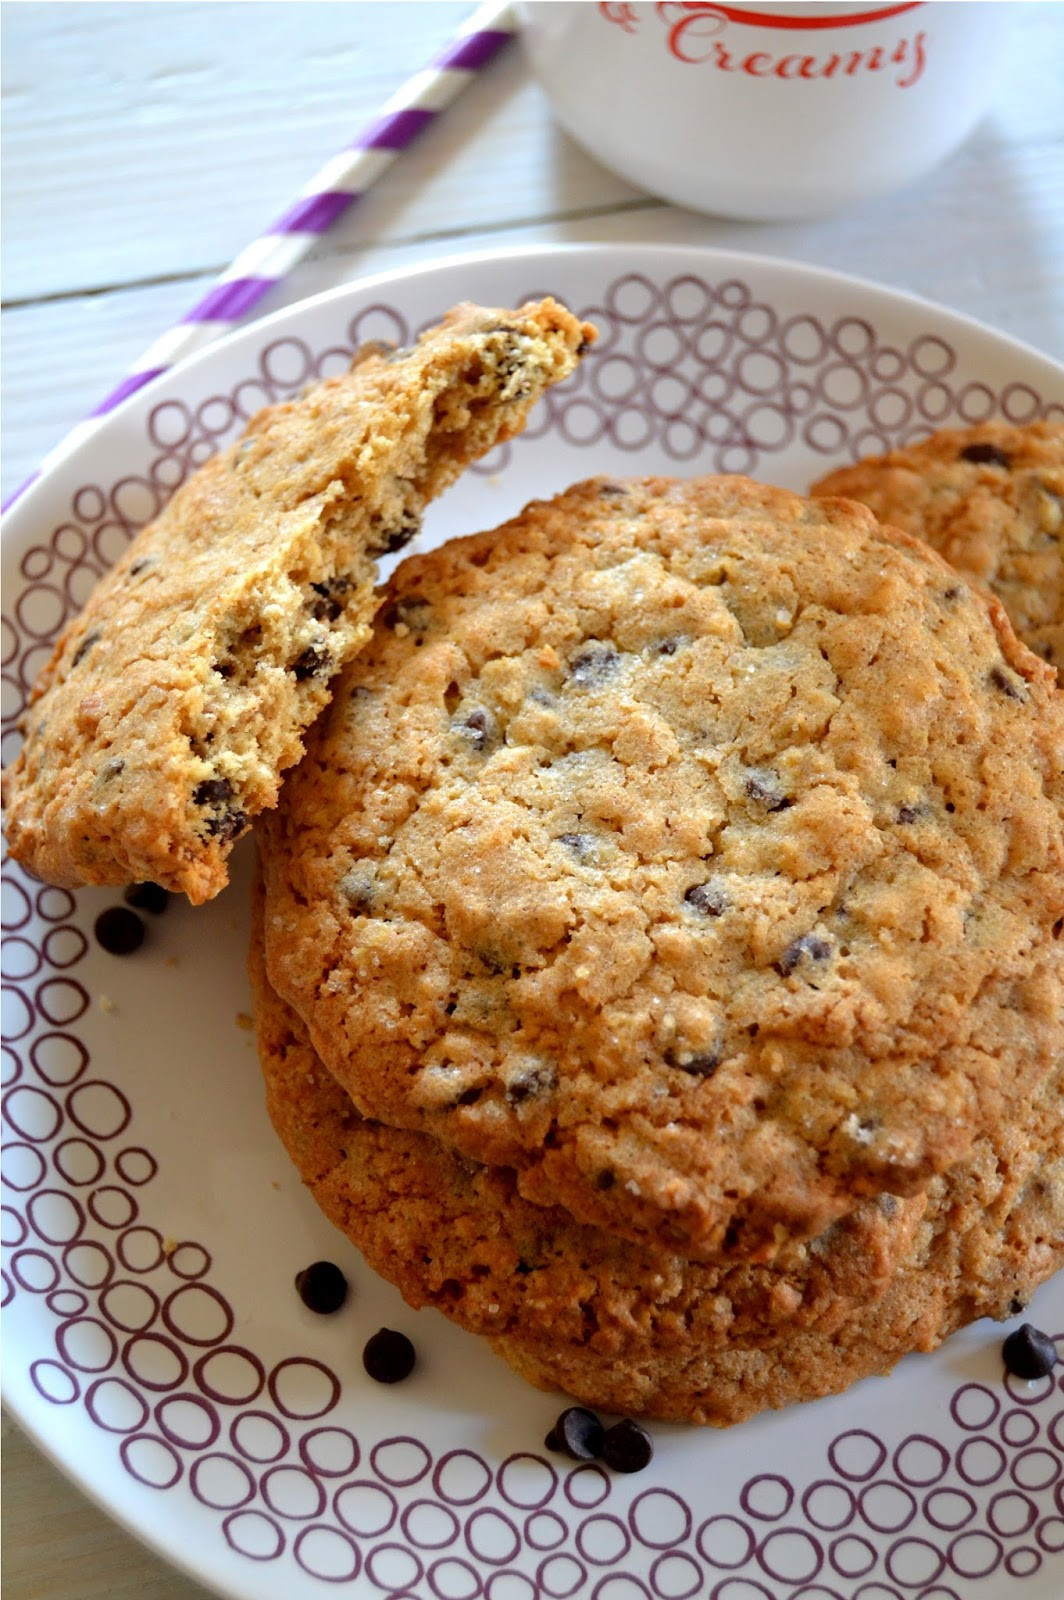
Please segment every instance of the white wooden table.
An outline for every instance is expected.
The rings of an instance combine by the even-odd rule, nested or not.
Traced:
[[[3,489],[8,494],[159,333],[196,301],[209,279],[288,202],[325,157],[350,140],[411,71],[426,62],[469,9],[463,2],[318,3],[314,0],[166,0],[152,5],[11,1],[3,8]],[[652,200],[608,173],[557,131],[516,47],[512,46],[268,302],[268,309],[373,271],[498,245],[593,240],[688,242],[743,249],[820,264],[911,290],[975,316],[1064,360],[1064,4],[1013,2],[1015,34],[1000,73],[993,110],[967,145],[940,169],[909,190],[819,223],[760,225],[697,217]],[[3,1434],[4,1600],[191,1600],[204,1592],[151,1557],[66,1484],[9,1423]]]

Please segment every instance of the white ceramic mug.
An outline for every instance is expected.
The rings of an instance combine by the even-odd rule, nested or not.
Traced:
[[[931,0],[927,3],[822,3],[818,0],[785,0],[764,4],[659,3],[597,3],[593,0],[529,0],[518,7],[529,60],[565,129],[601,162],[640,187],[684,206],[748,220],[818,216],[916,179],[958,146],[986,108],[1001,52],[1008,5],[982,0]]]

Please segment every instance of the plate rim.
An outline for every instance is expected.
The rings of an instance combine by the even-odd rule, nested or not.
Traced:
[[[98,426],[64,450],[64,439],[56,443],[56,459],[28,483],[0,519],[0,528],[17,527],[55,476],[94,448],[101,434],[133,415],[148,399],[159,399],[170,383],[178,383],[263,333],[269,334],[287,322],[386,285],[402,284],[453,269],[489,268],[519,261],[533,271],[540,260],[605,260],[621,254],[662,260],[695,258],[720,267],[775,272],[799,282],[830,285],[935,318],[973,338],[986,340],[1025,362],[1034,362],[1060,381],[1064,405],[1064,362],[970,315],[913,292],[844,271],[790,258],[714,246],[634,241],[548,242],[527,250],[516,244],[489,250],[473,250],[375,272],[294,301],[229,332],[180,361],[125,398],[116,408],[99,418]]]

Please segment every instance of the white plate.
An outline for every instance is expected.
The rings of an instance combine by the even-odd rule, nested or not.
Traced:
[[[232,889],[201,911],[174,902],[137,956],[117,960],[93,945],[91,923],[117,892],[58,892],[5,868],[4,1397],[38,1444],[115,1517],[205,1584],[242,1600],[322,1595],[341,1580],[352,1597],[407,1594],[444,1600],[683,1600],[887,1600],[896,1597],[1057,1600],[1064,1586],[1064,1382],[1003,1383],[999,1326],[983,1322],[884,1380],[723,1433],[657,1426],[652,1467],[629,1479],[546,1455],[541,1442],[560,1402],[526,1387],[479,1343],[432,1312],[412,1313],[316,1212],[265,1120],[252,1038],[237,1022],[249,1008],[244,967],[248,850],[240,850]],[[5,532],[4,711],[12,719],[62,620],[177,483],[252,411],[341,366],[364,338],[404,339],[463,297],[501,305],[549,290],[600,325],[604,336],[578,376],[539,407],[527,436],[466,477],[431,514],[424,542],[495,524],[530,498],[597,472],[737,470],[799,488],[832,465],[950,423],[1064,413],[1064,371],[1036,353],[933,306],[824,272],[749,257],[635,246],[507,253],[366,281],[284,311],[211,349],[124,404],[95,438],[35,486],[10,514]],[[361,1371],[361,1344],[381,1324],[407,1330],[421,1355],[414,1377],[394,1390],[375,1387]],[[314,1318],[293,1293],[294,1272],[319,1256],[341,1261],[355,1288],[335,1318]],[[1064,1276],[1042,1289],[1029,1315],[1040,1326],[1064,1331]]]

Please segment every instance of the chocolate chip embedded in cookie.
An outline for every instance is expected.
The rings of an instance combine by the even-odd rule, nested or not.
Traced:
[[[417,532],[423,507],[475,459],[522,429],[529,409],[545,388],[569,375],[592,331],[551,300],[509,312],[461,306],[407,352],[366,352],[347,375],[327,380],[296,401],[260,412],[241,440],[202,468],[133,544],[61,636],[22,722],[25,744],[6,781],[9,852],[46,881],[67,885],[151,880],[201,903],[225,886],[227,854],[256,814],[275,803],[282,772],[300,758],[303,732],[328,701],[334,676],[370,636],[377,560]]]
[[[1058,681],[1064,686],[1064,423],[1041,422],[1018,428],[996,423],[935,433],[920,444],[832,472],[810,491],[817,496],[844,496],[867,504],[880,519],[926,541],[965,577],[998,595],[1020,639],[1057,669]]]
[[[997,604],[966,590],[936,554],[849,502],[818,502],[729,478],[581,485],[495,531],[406,562],[389,587],[373,641],[341,685],[264,836],[270,980],[306,1021],[322,1058],[366,1116],[428,1132],[474,1160],[514,1169],[523,1195],[615,1232],[701,1259],[770,1258],[783,1240],[818,1235],[861,1196],[915,1192],[956,1162],[1018,1096],[1036,1093],[1062,1044],[1062,944],[1052,936],[1064,900],[1064,818],[1061,801],[1064,706],[1047,667],[1017,643]]]

